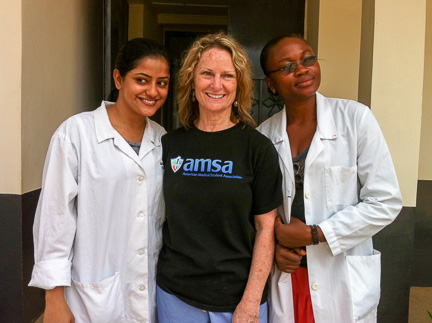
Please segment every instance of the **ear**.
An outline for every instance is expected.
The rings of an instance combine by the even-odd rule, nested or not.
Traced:
[[[116,87],[119,91],[122,87],[123,79],[118,69],[114,69],[113,73],[113,77],[115,84]]]
[[[274,85],[273,87],[272,82],[270,78],[266,76],[264,80],[270,90],[275,88],[274,87]]]

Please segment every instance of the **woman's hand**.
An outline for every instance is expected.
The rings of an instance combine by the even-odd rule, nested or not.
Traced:
[[[299,268],[301,261],[302,257],[306,255],[306,251],[301,248],[297,248],[289,249],[284,247],[278,243],[276,243],[275,254],[275,261],[278,269],[285,272],[289,273],[293,273]]]
[[[275,229],[276,239],[278,243],[286,248],[291,249],[309,245],[313,244],[312,243],[312,236],[310,227],[300,220],[292,216],[289,224],[283,224],[280,216],[277,216],[275,223]]]
[[[233,318],[232,322],[235,323],[258,323],[259,321],[259,315],[260,303],[256,304],[251,302],[247,302],[242,300],[237,306],[236,309],[233,314]]]
[[[74,323],[75,319],[64,297],[64,287],[55,287],[53,290],[46,290],[46,302],[43,323]]]
[[[295,217],[290,217],[290,224],[283,224],[280,216],[278,215],[275,221],[275,233],[277,242],[284,247],[289,249],[293,249],[301,247],[306,246],[312,245],[313,242],[311,228],[303,222]],[[320,227],[317,226],[319,242],[326,242],[326,239]]]

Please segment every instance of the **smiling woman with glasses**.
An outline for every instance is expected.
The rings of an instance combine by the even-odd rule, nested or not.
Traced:
[[[389,151],[378,124],[369,108],[355,101],[327,98],[317,92],[321,81],[320,65],[312,48],[305,40],[295,37],[282,36],[271,40],[263,48],[260,59],[261,66],[266,76],[265,81],[272,93],[281,97],[285,105],[283,110],[262,124],[258,129],[271,139],[279,155],[280,168],[283,174],[283,205],[275,222],[276,243],[275,256],[277,266],[271,274],[269,322],[286,322],[376,322],[376,312],[380,295],[380,252],[373,249],[372,236],[394,220],[401,208],[401,197],[395,171]]]

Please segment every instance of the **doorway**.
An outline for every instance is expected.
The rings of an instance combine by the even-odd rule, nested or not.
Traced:
[[[177,115],[178,108],[177,104],[176,85],[177,74],[180,67],[182,56],[195,39],[205,34],[223,31],[232,36],[243,45],[252,62],[255,91],[252,106],[252,115],[257,125],[282,109],[283,105],[279,99],[267,91],[267,87],[264,82],[264,76],[259,66],[259,55],[263,46],[270,38],[283,34],[304,34],[305,0],[274,0],[270,2],[259,0],[164,0],[153,1],[149,0],[103,0],[107,3],[128,3],[128,7],[123,6],[115,13],[111,11],[111,15],[118,17],[117,25],[130,27],[127,22],[130,17],[130,11],[133,6],[139,6],[142,27],[139,29],[145,37],[152,38],[164,44],[170,56],[171,64],[171,79],[169,93],[166,103],[152,118],[168,131],[172,130],[180,126]],[[105,63],[106,82],[111,82],[112,69],[109,64]],[[105,30],[105,40],[110,42],[111,31]],[[123,15],[126,9],[129,15]],[[113,28],[106,24],[104,28]],[[111,50],[110,55],[115,57]]]

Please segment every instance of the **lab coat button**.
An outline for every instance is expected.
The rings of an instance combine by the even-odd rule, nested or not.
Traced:
[[[141,255],[141,256],[145,254],[145,248],[142,248],[138,250],[138,254]]]
[[[145,177],[143,176],[139,176],[138,180],[140,181],[138,182],[142,182],[143,181]]]
[[[308,191],[305,195],[305,196],[308,200],[311,196],[311,193],[309,192]]]
[[[140,291],[144,291],[146,288],[146,286],[144,285],[140,285],[139,288]]]
[[[319,285],[317,283],[313,283],[315,284],[312,284],[312,290],[317,291],[319,289]]]
[[[138,215],[138,217],[142,219],[142,218],[146,217],[145,216],[144,212],[139,212]]]

